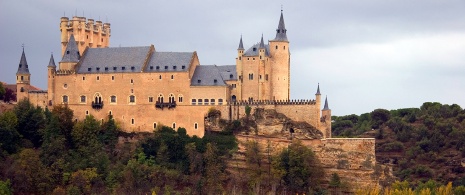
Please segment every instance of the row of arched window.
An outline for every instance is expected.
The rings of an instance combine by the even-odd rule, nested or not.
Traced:
[[[103,103],[103,101],[102,96],[98,93],[97,92],[94,96],[93,102],[99,104]],[[111,104],[116,104],[117,102],[117,96],[112,94],[109,98],[110,105]],[[128,96],[128,103],[136,103],[136,97],[135,95],[132,95]],[[171,103],[175,101],[176,100],[174,94],[169,94],[167,101]],[[163,94],[159,94],[157,98],[157,101],[162,103],[166,101],[164,98]],[[81,103],[85,103],[87,102],[87,98],[85,95],[81,95],[79,101]],[[63,95],[62,98],[62,102],[64,103],[68,103],[69,101],[69,96],[67,95]],[[179,94],[177,99],[179,103],[183,103],[183,95]],[[155,99],[151,96],[148,97],[148,102],[152,103]]]

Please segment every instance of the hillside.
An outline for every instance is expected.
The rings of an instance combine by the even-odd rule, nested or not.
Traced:
[[[431,179],[440,184],[446,184],[451,181],[456,186],[465,184],[465,134],[465,111],[459,106],[455,104],[451,105],[443,105],[439,103],[426,102],[419,108],[411,108],[392,110],[377,109],[370,113],[366,113],[361,115],[333,116],[333,136],[350,137],[372,137],[376,138],[376,155],[377,163],[382,165],[391,166],[394,174],[397,180],[408,181],[412,187],[414,187]],[[391,181],[381,185],[390,185]]]

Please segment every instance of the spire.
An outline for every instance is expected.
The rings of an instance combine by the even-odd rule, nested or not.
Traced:
[[[68,43],[64,54],[61,62],[78,62],[80,58],[80,54],[73,34],[71,34],[70,38]]]
[[[241,36],[239,45],[238,50],[244,50],[242,38],[242,34]]]
[[[328,104],[327,96],[326,95],[325,102],[323,110],[330,110]]]
[[[52,52],[50,59],[48,67],[56,67],[54,60],[53,54]]]
[[[259,48],[265,48],[263,37],[263,33],[262,32],[261,40]]]
[[[283,10],[281,10],[281,13],[279,22],[277,31],[276,36],[274,40],[281,41],[288,41],[286,33],[287,29],[286,31],[284,20],[283,17]]]
[[[317,91],[315,95],[321,95],[319,86],[319,82],[318,85]]]
[[[24,50],[24,45],[23,47],[22,55],[21,57],[19,66],[16,74],[30,74],[29,71],[27,62]]]

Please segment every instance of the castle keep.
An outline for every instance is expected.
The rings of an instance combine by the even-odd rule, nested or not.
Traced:
[[[326,100],[322,111],[320,87],[315,85],[317,89],[313,100],[290,100],[290,47],[282,11],[274,39],[264,42],[263,34],[259,42],[245,50],[241,35],[237,51],[236,64],[220,66],[214,65],[201,65],[196,51],[182,52],[165,52],[157,50],[154,45],[135,47],[109,47],[111,31],[110,24],[75,16],[71,19],[62,16],[60,25],[62,53],[58,67],[52,54],[48,66],[48,87],[46,91],[34,90],[30,84],[30,75],[24,49],[22,54],[17,74],[17,99],[28,98],[33,104],[43,107],[48,107],[60,104],[67,104],[74,112],[76,119],[82,120],[88,115],[93,115],[96,119],[103,120],[110,114],[120,123],[123,130],[131,132],[151,131],[159,125],[165,125],[175,128],[184,127],[189,135],[204,136],[205,118],[211,106],[221,111],[221,118],[228,120],[235,120],[244,116],[246,106],[252,106],[275,110],[296,121],[307,122],[322,132],[324,138],[331,138],[331,111]]]

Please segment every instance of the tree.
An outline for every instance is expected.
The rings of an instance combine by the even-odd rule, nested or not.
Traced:
[[[23,149],[19,154],[18,159],[14,163],[11,169],[12,169],[13,175],[12,186],[18,194],[46,194],[47,190],[50,186],[49,172],[43,165],[40,160],[38,152],[33,149]]]
[[[9,111],[6,112],[0,115],[0,148],[11,154],[16,152],[20,144],[20,137],[21,135],[17,132],[16,128],[17,124],[17,120],[16,116],[13,112]],[[1,154],[3,152],[0,152],[0,156]]]
[[[283,179],[290,191],[296,193],[306,193],[310,190],[318,190],[319,185],[322,180],[324,176],[324,173],[321,166],[319,161],[316,157],[312,150],[307,147],[303,145],[298,141],[291,144],[288,148],[283,150],[279,155],[280,161],[279,168],[277,169],[285,170],[285,175],[284,173]]]
[[[382,109],[377,109],[372,112],[371,113],[371,118],[373,123],[372,126],[374,129],[378,129],[380,125],[384,124],[386,122],[390,119],[390,112],[388,110]]]
[[[100,133],[99,134],[99,138],[101,142],[102,143],[108,146],[108,147],[111,151],[116,145],[118,141],[119,131],[114,119],[112,115],[109,115],[108,121],[105,122],[101,127]]]
[[[0,82],[0,100],[3,100],[4,96],[6,92],[5,88],[4,87],[2,82]]]
[[[263,164],[262,159],[263,161],[264,157],[261,152],[258,142],[254,141],[250,141],[246,143],[246,149],[245,156],[246,164],[248,168],[250,171],[248,171],[249,175],[249,185],[252,187],[255,194],[260,194],[260,190],[261,184],[263,177]]]
[[[218,155],[218,151],[217,147],[213,144],[211,143],[207,143],[206,146],[206,150],[204,154],[204,162],[205,166],[204,173],[205,187],[205,191],[209,194],[222,194],[223,190],[222,184],[224,180],[224,163],[220,156]]]
[[[5,181],[0,180],[0,194],[3,195],[11,195],[13,194],[13,190],[11,188],[11,183],[9,179],[8,179]]]
[[[26,139],[30,141],[35,147],[39,147],[42,143],[42,131],[45,126],[45,115],[43,114],[43,110],[39,107],[35,107],[30,103],[28,99],[21,99],[14,108],[14,111],[18,119],[18,126],[17,128],[19,133]]]
[[[16,101],[16,95],[13,90],[12,90],[8,88],[6,88],[5,91],[5,93],[3,97],[4,102],[8,102],[7,103],[11,101]]]

